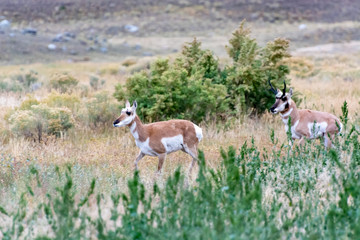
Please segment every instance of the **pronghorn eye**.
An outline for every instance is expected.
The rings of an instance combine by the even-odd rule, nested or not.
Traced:
[[[126,113],[129,117],[131,114],[131,112],[126,111]]]
[[[280,100],[285,101],[288,99],[285,97],[284,97]]]

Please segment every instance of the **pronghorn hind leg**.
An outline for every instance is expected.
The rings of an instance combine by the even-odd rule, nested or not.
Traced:
[[[162,168],[162,166],[164,162],[166,157],[166,153],[162,153],[164,154],[161,154],[158,156],[159,160],[157,173],[158,172],[159,174]]]
[[[191,173],[192,169],[194,166],[198,159],[198,155],[197,146],[195,145],[192,147],[188,148],[188,150],[186,152],[193,158],[189,169],[189,176]]]
[[[135,170],[138,170],[138,163],[145,155],[141,150],[135,161],[134,162],[135,166]]]
[[[305,142],[305,138],[303,137],[301,137],[298,143],[299,146],[302,147],[304,146]]]
[[[326,132],[324,135],[324,144],[326,149],[327,149],[333,146],[332,143],[332,136],[328,136],[328,135]]]

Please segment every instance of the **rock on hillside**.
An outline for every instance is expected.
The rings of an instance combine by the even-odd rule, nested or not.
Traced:
[[[37,20],[58,22],[63,20],[91,18],[101,18],[108,17],[114,14],[131,15],[141,16],[145,17],[150,15],[155,16],[159,13],[166,12],[170,14],[176,13],[179,9],[187,9],[195,14],[205,15],[215,20],[220,20],[226,18],[236,19],[241,18],[245,18],[249,21],[255,20],[276,21],[280,21],[284,20],[291,21],[314,21],[323,22],[356,21],[360,21],[360,1],[348,0],[324,0],[320,1],[308,0],[260,0],[256,1],[250,0],[225,0],[221,1],[213,0],[206,1],[194,0],[156,0],[152,1],[134,0],[30,0],[0,0],[0,14],[10,19],[17,21],[30,21]]]

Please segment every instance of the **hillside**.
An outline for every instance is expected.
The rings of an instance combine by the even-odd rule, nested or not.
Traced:
[[[304,0],[300,1],[292,0],[243,0],[239,1],[229,0],[220,1],[186,0],[177,1],[173,0],[168,1],[162,0],[153,1],[131,0],[114,0],[110,1],[104,0],[77,0],[79,1],[65,0],[3,0],[0,4],[0,14],[17,21],[30,21],[39,20],[55,22],[72,19],[80,20],[84,19],[102,18],[117,15],[127,15],[147,17],[154,16],[165,12],[174,14],[191,9],[194,15],[215,19],[221,18],[241,19],[245,18],[251,21],[255,20],[272,21],[308,21],[323,22],[356,21],[360,20],[360,1],[345,0],[341,1],[333,0],[322,1],[318,0]]]

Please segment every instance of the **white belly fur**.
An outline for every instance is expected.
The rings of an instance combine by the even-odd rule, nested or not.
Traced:
[[[162,138],[161,141],[166,151],[166,153],[169,153],[177,151],[183,149],[184,146],[183,137],[182,135],[176,135],[178,136]]]
[[[136,145],[140,148],[141,152],[147,155],[152,156],[158,156],[158,154],[154,151],[153,150],[149,145],[149,138],[147,138],[146,141],[142,142],[138,140],[135,140]]]
[[[316,138],[325,134],[326,133],[326,129],[328,124],[325,122],[321,122],[319,123],[315,123],[315,125],[314,127],[314,123],[308,123],[308,127],[310,135],[310,138]]]
[[[201,128],[194,124],[193,124],[195,129],[196,135],[198,139],[198,142],[200,142],[203,137],[202,130]]]

